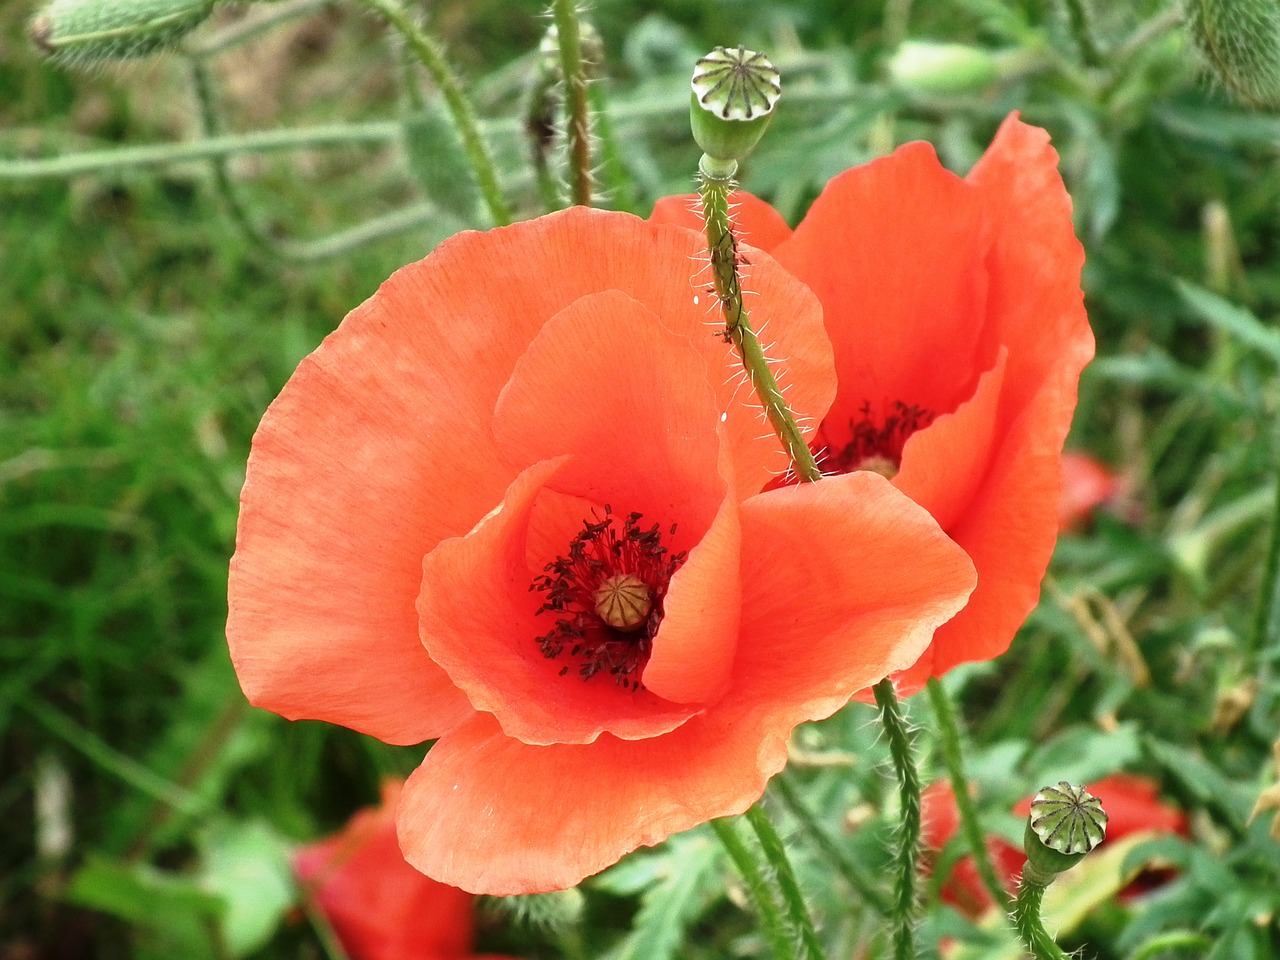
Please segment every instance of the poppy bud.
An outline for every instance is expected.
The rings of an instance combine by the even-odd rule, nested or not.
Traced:
[[[719,47],[697,61],[691,83],[691,123],[694,139],[704,152],[704,172],[721,180],[732,176],[738,160],[748,155],[762,137],[773,116],[773,110],[780,96],[780,75],[765,55],[740,46],[735,49]]]
[[[1028,860],[1023,875],[1025,881],[1047,886],[1058,874],[1071,868],[1104,839],[1108,820],[1100,800],[1082,788],[1061,780],[1058,785],[1043,787],[1032,800],[1024,836],[1024,849]]]
[[[1273,107],[1280,103],[1280,4],[1275,0],[1190,0],[1186,8],[1186,23],[1192,39],[1213,76],[1243,100],[1256,106]]]
[[[1001,78],[996,58],[987,50],[962,44],[908,41],[901,44],[890,60],[889,71],[894,85],[908,92],[930,95],[965,94],[983,90]]]
[[[81,62],[127,59],[144,56],[175,43],[206,19],[212,9],[214,0],[53,0],[31,22],[28,35],[43,54]]]

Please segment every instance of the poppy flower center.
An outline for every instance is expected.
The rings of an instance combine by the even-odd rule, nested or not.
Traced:
[[[842,433],[824,422],[818,432],[819,441],[826,446],[827,453],[822,462],[823,471],[843,474],[859,470],[870,470],[891,478],[898,473],[905,443],[913,433],[930,425],[934,418],[933,412],[896,400],[883,416],[874,415],[870,401],[863,404],[858,417],[849,420],[847,439],[841,444]]]
[[[659,525],[641,528],[642,513],[631,512],[619,523],[607,504],[603,513],[583,522],[583,528],[569,543],[567,552],[545,565],[543,574],[534,578],[530,589],[547,595],[537,614],[556,614],[554,627],[536,640],[543,655],[551,660],[566,654],[577,661],[577,673],[585,681],[602,672],[612,676],[619,686],[640,689],[639,675],[648,660],[653,641],[663,617],[662,603],[672,577],[687,557],[683,551],[672,555],[663,544]],[[559,671],[563,677],[573,669],[568,664]]]

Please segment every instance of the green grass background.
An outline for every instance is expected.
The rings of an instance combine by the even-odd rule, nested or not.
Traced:
[[[1088,64],[1061,10],[1042,2],[769,0],[597,0],[590,12],[606,43],[606,92],[628,178],[611,202],[645,213],[656,196],[688,189],[698,154],[686,134],[684,87],[691,58],[721,42],[769,50],[787,72],[789,101],[743,180],[795,221],[829,175],[917,136],[934,140],[946,164],[963,173],[1011,108],[1053,133],[1089,257],[1084,283],[1100,356],[1085,374],[1072,446],[1095,454],[1130,478],[1127,504],[1060,544],[1044,600],[1007,656],[950,678],[972,731],[971,763],[993,828],[1016,832],[1002,811],[1046,780],[1095,777],[1122,767],[1150,774],[1192,815],[1194,839],[1155,850],[1182,873],[1153,900],[1086,910],[1066,935],[1096,957],[1133,957],[1161,936],[1174,946],[1144,955],[1265,959],[1279,950],[1280,848],[1251,806],[1278,775],[1270,750],[1279,732],[1276,617],[1257,621],[1275,485],[1280,223],[1280,116],[1231,102],[1206,76],[1183,30],[1134,34],[1166,11],[1148,1],[1095,11],[1100,62]],[[0,957],[321,956],[315,931],[291,915],[287,848],[333,828],[376,795],[380,777],[408,773],[422,756],[318,723],[289,723],[243,704],[223,640],[226,572],[249,439],[260,415],[299,360],[387,275],[475,215],[448,216],[317,263],[282,262],[243,234],[220,200],[207,164],[183,164],[0,184]],[[754,956],[764,951],[733,897],[731,877],[697,832],[588,886],[584,898],[488,906],[484,940],[524,956]],[[69,71],[38,59],[23,38],[29,0],[0,6],[0,160],[182,140],[198,135],[189,81],[181,57]],[[229,130],[397,119],[397,67],[376,20],[337,2],[213,62]],[[240,157],[232,168],[257,228],[271,237],[315,238],[424,200],[414,173],[392,144]],[[539,211],[514,111],[544,24],[538,3],[448,0],[430,5],[430,20],[493,128],[505,180],[524,217]],[[806,799],[833,826],[852,808],[866,814],[838,843],[873,870],[894,817],[865,710],[856,708],[802,733],[805,749],[858,760],[792,771]],[[886,58],[902,37],[951,41],[1024,54],[1034,70],[984,89],[940,96],[892,88]],[[801,853],[802,871],[842,953],[883,948],[874,918],[813,854]],[[957,937],[992,958],[1006,948],[945,910],[931,909],[923,941]],[[921,761],[936,775],[927,710],[912,704],[925,733]],[[219,11],[213,30],[243,15],[248,7]]]

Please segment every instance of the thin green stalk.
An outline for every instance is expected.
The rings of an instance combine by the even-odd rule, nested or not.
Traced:
[[[913,960],[915,953],[915,931],[917,900],[917,867],[921,829],[921,786],[914,760],[912,737],[909,727],[901,711],[892,680],[886,678],[872,688],[879,709],[900,791],[901,820],[897,837],[897,871],[893,911],[893,953],[895,960]]]
[[[457,78],[448,64],[438,43],[418,27],[409,13],[395,0],[359,0],[367,6],[381,14],[391,26],[401,33],[409,47],[425,67],[442,96],[468,156],[472,170],[495,225],[505,225],[511,222],[512,216],[498,182],[495,165],[488,146],[481,134],[475,114]]]
[[[956,801],[962,832],[971,851],[981,880],[995,903],[1007,909],[1009,897],[994,868],[986,842],[985,836],[970,795],[964,768],[959,724],[947,693],[938,679],[930,677],[927,684],[929,699],[938,724],[939,740]]]
[[[732,179],[715,177],[700,173],[700,195],[715,287],[725,322],[725,332],[732,342],[776,432],[793,464],[796,475],[803,481],[812,482],[821,478],[821,473],[771,370],[744,306],[740,281],[737,243],[729,215],[729,195],[734,186]]]
[[[553,9],[565,96],[566,121],[568,142],[570,183],[573,202],[579,205],[591,205],[592,183],[590,148],[590,112],[587,97],[586,65],[582,57],[581,34],[575,0],[555,0]]]
[[[759,915],[764,933],[776,960],[797,960],[791,940],[784,926],[781,914],[756,859],[743,841],[731,819],[711,819],[710,825],[745,882],[748,894]]]
[[[861,869],[840,847],[814,815],[798,792],[789,782],[788,775],[785,771],[771,781],[771,785],[781,798],[802,829],[848,883],[873,909],[882,914],[889,913],[889,905],[883,893]]]
[[[1045,886],[1028,880],[1024,876],[1013,905],[1011,916],[1014,925],[1031,955],[1036,960],[1068,960],[1067,956],[1059,947],[1044,927],[1040,915]]]
[[[201,797],[156,774],[138,761],[121,753],[91,732],[38,700],[32,700],[22,705],[47,730],[76,749],[104,770],[140,792],[164,803],[187,816],[196,816],[209,811],[209,803]]]
[[[383,145],[400,137],[401,125],[395,122],[373,122],[357,124],[337,124],[288,129],[276,129],[243,134],[231,134],[188,142],[144,145],[87,151],[36,159],[0,160],[0,180],[29,180],[49,178],[66,178],[142,167],[204,161],[225,156],[360,145]]]
[[[756,834],[765,857],[773,869],[787,913],[793,927],[799,932],[808,960],[825,960],[825,953],[810,915],[783,842],[761,806],[757,803],[747,810],[745,818]]]
[[[90,174],[120,173],[131,169],[207,161],[212,157],[359,146],[383,146],[401,138],[403,125],[396,121],[375,121],[363,123],[320,125],[249,132],[187,142],[138,145],[68,153],[55,156],[27,159],[0,159],[0,181],[61,179]],[[665,100],[646,100],[612,107],[611,119],[624,126],[624,135],[645,122],[688,111],[686,106],[674,107]],[[869,96],[865,89],[841,85],[832,88],[788,94],[789,109],[793,111],[846,103],[852,98]],[[480,122],[480,130],[490,135],[515,136],[519,121],[512,117]],[[875,108],[887,109],[891,103],[887,98]]]
[[[283,257],[294,263],[314,263],[338,257],[366,244],[399,235],[430,224],[445,232],[461,229],[460,225],[445,216],[438,207],[430,203],[420,203],[382,216],[376,217],[350,228],[309,241],[278,241],[278,250]]]
[[[231,219],[243,235],[255,246],[269,254],[276,254],[274,240],[257,225],[231,176],[229,157],[219,156],[210,159],[215,186]],[[207,138],[216,136],[222,132],[222,125],[218,111],[209,68],[204,60],[191,56],[188,61],[202,134]]]

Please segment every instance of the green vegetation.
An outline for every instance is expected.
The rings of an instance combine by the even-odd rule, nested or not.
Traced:
[[[410,773],[422,755],[320,723],[288,722],[245,705],[223,639],[227,571],[249,441],[257,421],[298,361],[389,274],[458,229],[489,223],[473,189],[452,194],[432,162],[467,170],[461,146],[425,78],[404,85],[399,50],[357,2],[219,5],[178,54],[75,71],[41,59],[25,37],[32,6],[21,0],[0,6],[0,370],[0,930],[0,956],[283,957],[323,955],[286,872],[289,847],[332,830],[377,796],[380,778]],[[657,196],[688,192],[699,152],[687,133],[689,65],[717,43],[769,50],[787,89],[771,133],[743,167],[743,182],[795,222],[829,176],[913,138],[931,139],[950,168],[967,171],[1010,109],[1052,132],[1087,253],[1086,298],[1100,349],[1084,377],[1071,448],[1089,452],[1125,476],[1128,492],[1059,545],[1040,605],[1004,658],[955,670],[944,682],[969,730],[967,764],[989,832],[1021,837],[1010,806],[1046,782],[1088,782],[1121,769],[1147,774],[1190,816],[1191,834],[1126,847],[1127,864],[1176,866],[1178,874],[1149,898],[1122,902],[1100,867],[1064,911],[1059,942],[1090,957],[1259,960],[1280,954],[1280,847],[1256,801],[1280,776],[1272,746],[1280,732],[1280,618],[1272,541],[1280,447],[1280,117],[1234,101],[1209,78],[1173,7],[1147,0],[1098,8],[1017,0],[723,0],[598,0],[590,14],[605,43],[602,146],[603,202],[646,214]],[[538,924],[539,909],[498,902],[482,913],[485,947],[527,957],[737,957],[769,954],[732,872],[702,829],[629,859],[584,887],[585,903]],[[870,707],[858,704],[799,733],[784,797],[766,795],[787,837],[825,826],[841,872],[809,842],[795,866],[832,957],[887,955],[882,915],[855,888],[883,878],[897,803]],[[426,11],[475,105],[517,218],[542,213],[545,194],[529,161],[522,112],[546,21],[536,0],[439,0]],[[240,149],[126,165],[107,151],[187,142],[209,129],[234,137],[275,127],[327,129],[304,149]],[[893,83],[889,56],[906,39],[965,44],[995,57],[978,72]],[[1014,957],[1008,934],[937,907],[916,937],[926,957],[946,938],[967,957]],[[944,850],[922,895],[934,907],[959,843]],[[207,69],[216,114],[201,115],[191,64]],[[234,47],[236,24],[273,13],[281,21]],[[73,176],[34,161],[89,153]],[[927,781],[946,776],[941,754],[920,757]],[[917,724],[934,724],[923,695],[905,705]],[[817,820],[782,814],[798,796]]]

